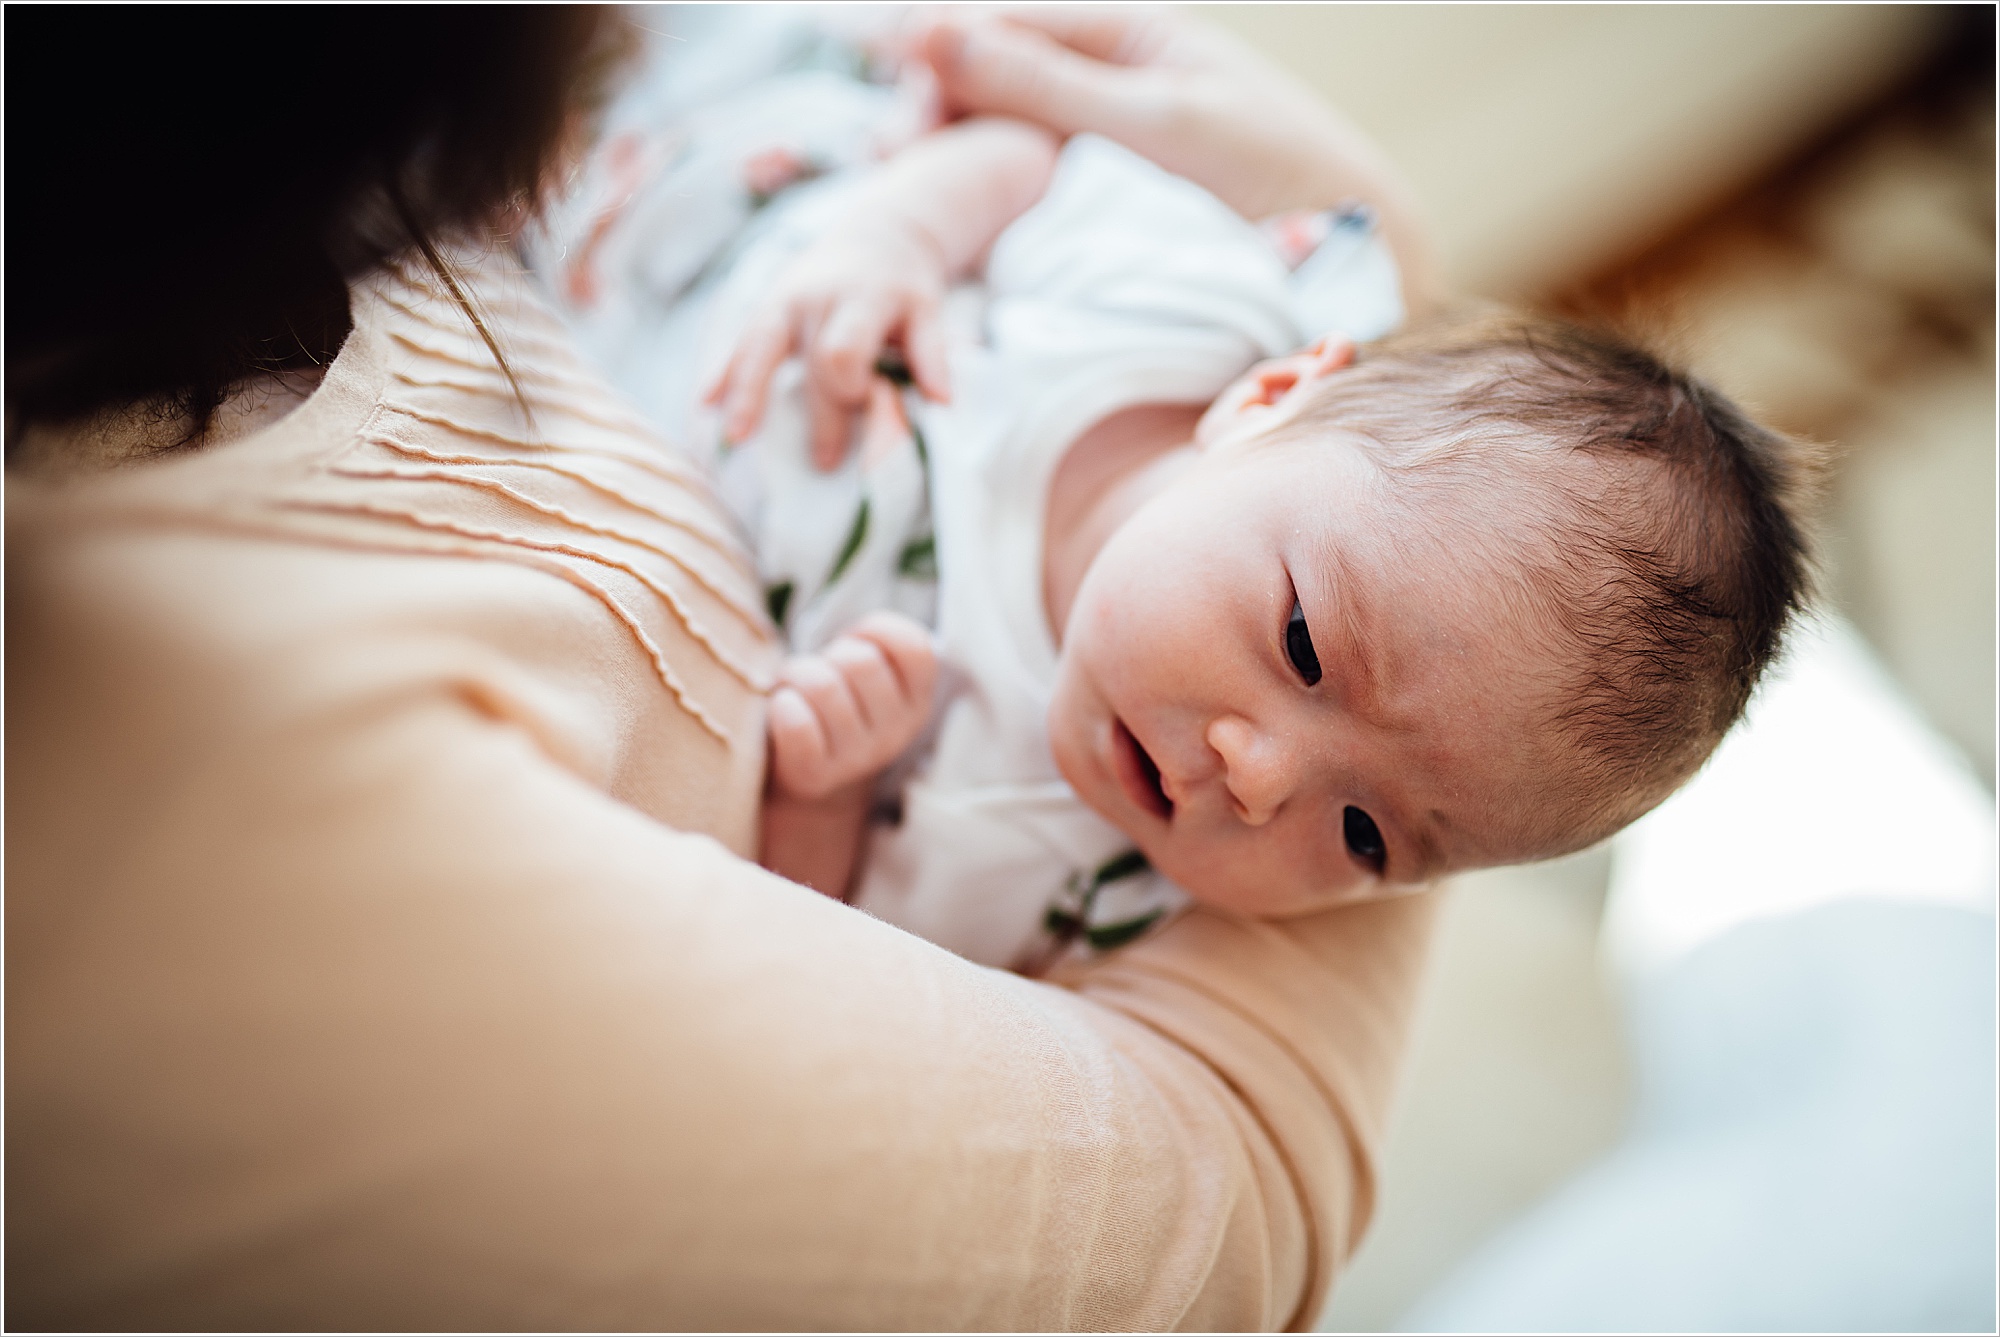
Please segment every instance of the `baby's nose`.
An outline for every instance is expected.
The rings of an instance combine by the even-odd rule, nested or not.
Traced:
[[[1294,779],[1289,750],[1241,717],[1226,715],[1213,720],[1206,731],[1207,742],[1222,760],[1224,782],[1240,818],[1253,828],[1270,822],[1291,795]]]

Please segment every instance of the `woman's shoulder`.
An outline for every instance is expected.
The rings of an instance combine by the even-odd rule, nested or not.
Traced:
[[[22,478],[8,488],[9,673],[94,676],[138,717],[201,716],[210,729],[241,729],[297,709],[334,710],[383,691],[460,692],[522,727],[557,763],[649,814],[745,845],[754,796],[762,689],[775,655],[750,562],[697,470],[676,457],[569,358],[554,322],[537,319],[530,299],[490,283],[474,293],[489,333],[508,356],[506,372],[449,296],[397,275],[356,296],[356,330],[318,391],[281,423],[206,451],[55,482]],[[742,783],[696,793],[680,776],[705,749]]]
[[[663,613],[643,607],[633,583],[592,594],[530,566],[291,533],[116,517],[114,522],[49,524],[10,498],[6,580],[9,776],[29,787],[56,783],[108,825],[143,818],[177,792],[259,771],[286,786],[404,718],[446,711],[481,732],[497,727],[525,741],[524,768],[557,768],[609,798],[678,828],[708,833],[746,854],[751,846],[761,756],[760,699]],[[97,800],[139,773],[155,779],[104,810]]]

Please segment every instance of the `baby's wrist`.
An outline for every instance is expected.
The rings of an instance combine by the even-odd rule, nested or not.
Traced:
[[[884,211],[868,210],[850,217],[830,233],[843,243],[860,249],[884,252],[892,256],[899,269],[922,268],[945,278],[948,265],[943,242],[920,222],[893,209]]]
[[[791,810],[809,810],[833,813],[866,808],[876,776],[872,773],[839,782],[831,786],[808,791],[792,788],[779,779],[774,769],[766,788],[765,807],[779,806]]]
[[[760,861],[771,870],[837,899],[845,899],[852,887],[867,819],[868,788],[864,784],[814,799],[792,798],[774,789],[768,792],[762,808]]]

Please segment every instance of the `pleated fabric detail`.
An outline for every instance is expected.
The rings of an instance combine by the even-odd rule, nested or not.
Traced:
[[[578,360],[554,315],[533,294],[529,277],[488,260],[466,271],[461,283],[507,357],[511,383],[469,319],[439,281],[408,265],[386,272],[357,293],[357,318],[381,321],[390,367],[383,397],[352,441],[269,501],[292,516],[334,525],[341,543],[512,562],[556,575],[599,602],[632,638],[679,707],[721,742],[730,732],[696,697],[662,645],[663,621],[753,692],[768,692],[772,629],[757,597],[754,564],[703,470],[660,437]]]

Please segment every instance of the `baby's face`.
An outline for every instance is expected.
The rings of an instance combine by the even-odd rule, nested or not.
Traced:
[[[1066,627],[1049,728],[1060,770],[1085,802],[1129,834],[1162,872],[1202,900],[1256,914],[1291,914],[1427,882],[1448,871],[1535,858],[1562,847],[1537,814],[1562,755],[1543,727],[1556,675],[1542,637],[1512,614],[1491,565],[1443,541],[1409,542],[1380,501],[1383,482],[1362,446],[1349,440],[1261,440],[1285,412],[1288,392],[1281,386],[1255,403],[1233,388],[1210,413],[1199,458],[1118,528],[1086,572]]]

